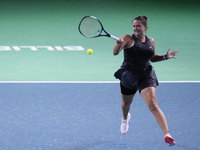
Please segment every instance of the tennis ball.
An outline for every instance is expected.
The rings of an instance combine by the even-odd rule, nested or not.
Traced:
[[[93,50],[92,49],[88,49],[87,52],[90,56],[93,52]]]

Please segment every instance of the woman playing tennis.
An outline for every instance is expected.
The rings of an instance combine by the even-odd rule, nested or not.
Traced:
[[[147,16],[137,16],[132,22],[134,34],[127,34],[117,40],[117,44],[113,47],[113,54],[118,55],[124,48],[124,60],[121,67],[115,74],[116,78],[120,79],[120,83],[122,98],[122,103],[121,105],[122,109],[123,117],[121,125],[121,133],[123,134],[127,133],[129,127],[128,123],[131,117],[129,110],[135,94],[138,90],[146,103],[149,109],[153,114],[158,124],[164,133],[165,134],[164,138],[165,142],[169,144],[169,146],[175,145],[175,141],[170,135],[168,127],[166,118],[164,114],[158,105],[156,97],[156,86],[158,86],[158,81],[154,69],[149,62],[156,62],[174,58],[176,59],[175,55],[179,55],[177,50],[172,51],[168,50],[166,55],[160,55],[156,54],[155,49],[155,42],[153,38],[148,37],[145,35],[147,28]]]

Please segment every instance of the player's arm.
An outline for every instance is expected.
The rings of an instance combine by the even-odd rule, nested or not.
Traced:
[[[154,50],[154,56],[149,60],[152,62],[156,62],[164,60],[163,55],[160,55],[156,54],[155,47],[155,40],[153,38],[149,38],[151,42],[152,46],[153,44]]]
[[[122,49],[126,48],[131,36],[128,34],[124,35],[122,38],[118,38],[120,39],[115,42],[118,43],[114,46],[113,51],[113,55],[118,55],[121,51]]]
[[[149,38],[154,48],[154,56],[149,60],[152,62],[156,62],[166,60],[172,58],[178,59],[174,56],[178,55],[178,51],[175,49],[175,50],[170,52],[171,48],[170,47],[165,55],[160,55],[156,54],[155,47],[155,40],[153,38]]]

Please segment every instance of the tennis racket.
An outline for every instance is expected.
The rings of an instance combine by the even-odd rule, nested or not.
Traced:
[[[86,16],[84,17],[83,17],[79,24],[78,28],[80,33],[84,36],[88,38],[94,38],[102,36],[105,36],[117,41],[118,40],[120,39],[112,35],[105,31],[105,30],[101,22],[100,21],[100,20],[93,16]]]

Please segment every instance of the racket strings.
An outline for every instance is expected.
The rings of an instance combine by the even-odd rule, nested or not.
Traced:
[[[97,19],[89,17],[87,17],[83,19],[79,27],[80,32],[85,36],[88,37],[95,37],[99,35],[100,35],[100,34],[102,30],[102,29],[101,25]]]

